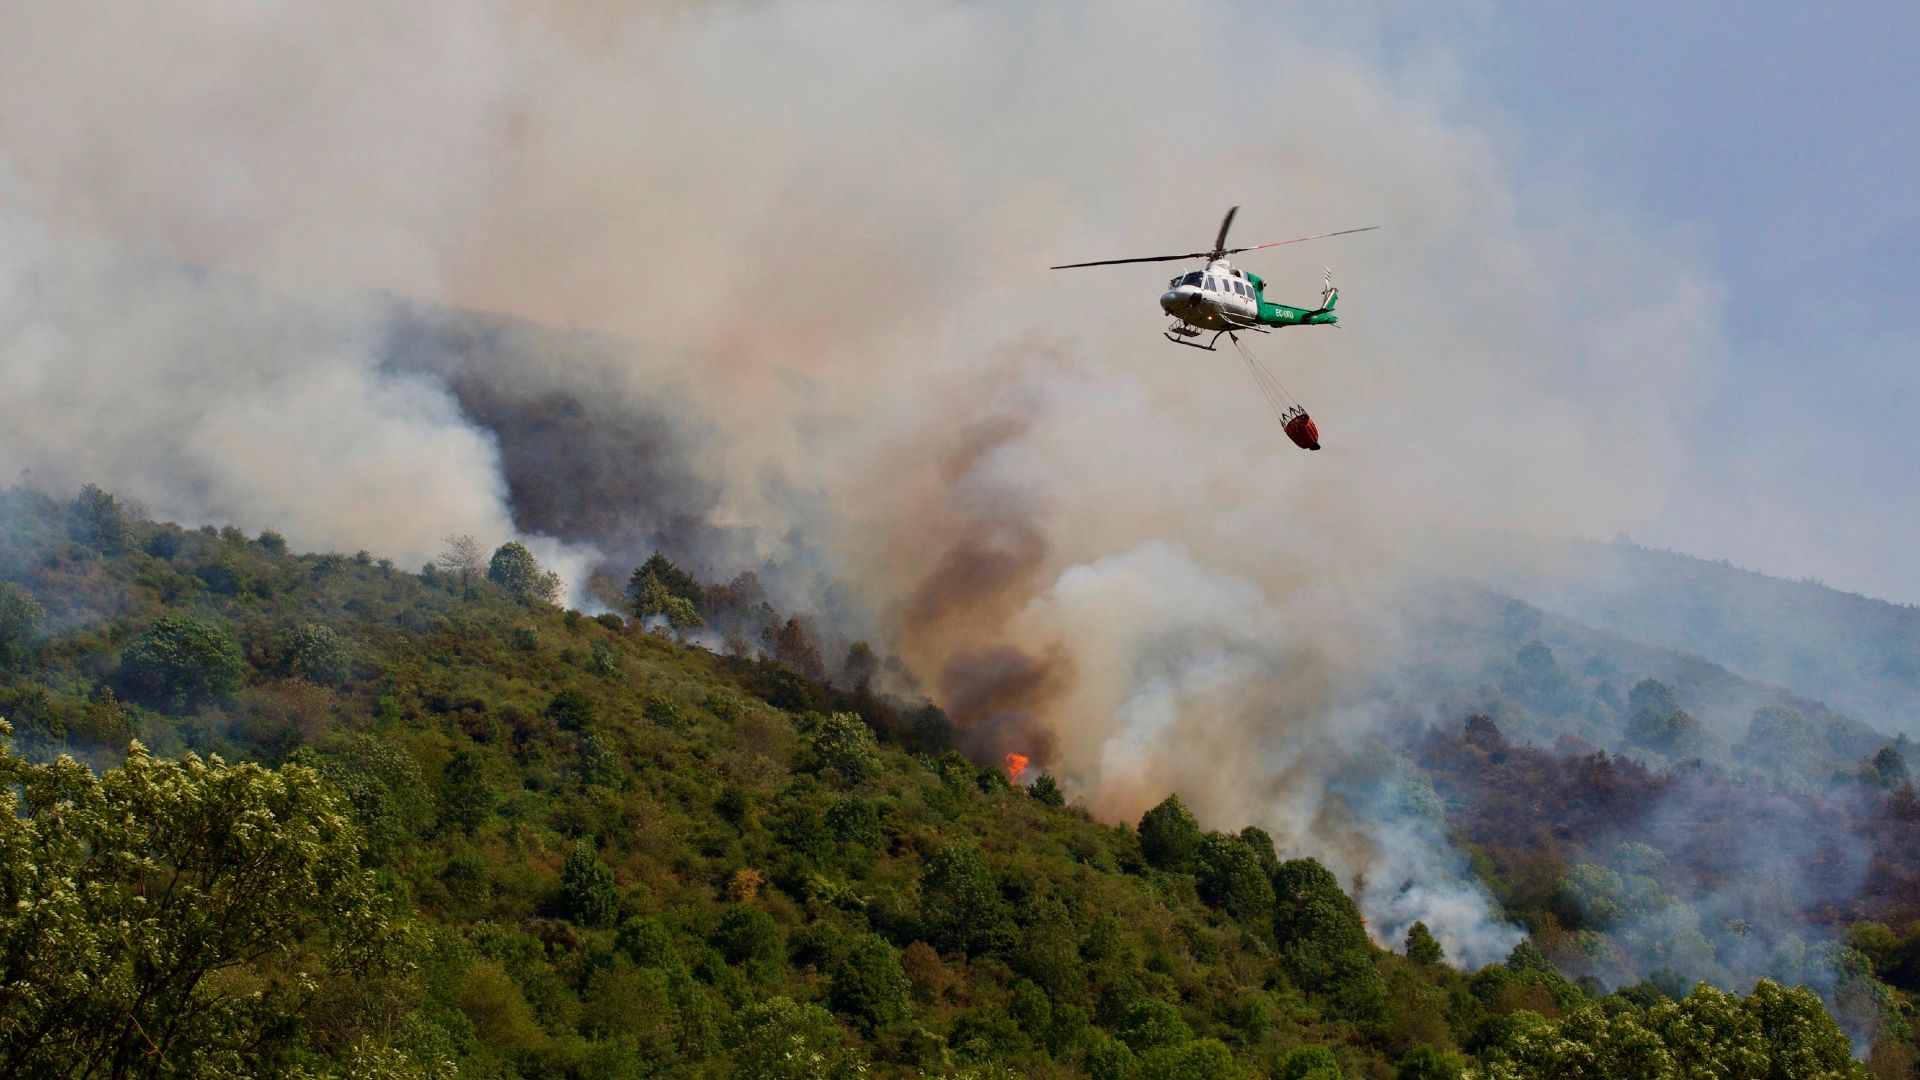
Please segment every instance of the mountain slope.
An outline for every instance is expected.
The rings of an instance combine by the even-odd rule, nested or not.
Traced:
[[[1886,730],[1920,736],[1920,609],[1833,590],[1813,582],[1792,582],[1672,552],[1650,550],[1622,540],[1614,542],[1513,543],[1504,549],[1492,582],[1499,588],[1577,620],[1645,642],[1696,654],[1755,681],[1788,688]]]
[[[277,536],[140,522],[92,489],[70,505],[15,488],[0,497],[0,704],[22,752],[40,760],[64,748],[109,770],[132,735],[171,755],[188,749],[317,770],[357,822],[360,850],[410,943],[385,977],[332,973],[245,1049],[257,1072],[331,1072],[378,1054],[388,1076],[423,1075],[449,1060],[466,1076],[672,1076],[1031,1075],[1073,1077],[1452,1076],[1476,1054],[1514,1076],[1551,1075],[1543,1039],[1592,1001],[1524,944],[1507,963],[1469,975],[1438,964],[1430,937],[1401,957],[1370,944],[1353,903],[1314,861],[1284,858],[1258,830],[1207,833],[1171,798],[1134,828],[1091,821],[1043,780],[1026,789],[945,749],[951,735],[937,709],[834,686],[778,659],[715,655],[618,616],[583,617],[491,581],[472,563],[410,575],[368,555],[291,555]],[[1658,991],[1606,999],[1612,1016],[1681,1053],[1686,1018],[1701,1010],[1789,1009],[1798,1024],[1752,1054],[1838,1056],[1818,1075],[1858,1075],[1833,1024],[1810,994],[1767,989],[1731,1005],[1706,990],[1665,1006]],[[820,670],[772,610],[650,562],[640,595],[667,589],[712,621],[764,618],[768,649]],[[206,992],[271,976],[243,965]],[[28,1053],[0,1023],[0,1060]],[[1593,1033],[1569,1019],[1561,1045],[1582,1045]]]

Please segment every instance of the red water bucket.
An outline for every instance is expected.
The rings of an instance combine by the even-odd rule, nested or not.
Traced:
[[[1285,422],[1284,430],[1294,443],[1304,449],[1317,451],[1320,447],[1317,428],[1309,415],[1303,411],[1299,411]]]

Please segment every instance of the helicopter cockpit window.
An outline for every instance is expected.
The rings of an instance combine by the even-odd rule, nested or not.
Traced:
[[[1189,273],[1179,280],[1178,284],[1185,286],[1197,286],[1201,284],[1204,277],[1202,272],[1197,271]]]

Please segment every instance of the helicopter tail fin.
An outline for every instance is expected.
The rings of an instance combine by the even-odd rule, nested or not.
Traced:
[[[1306,314],[1307,320],[1313,320],[1323,316],[1328,316],[1321,322],[1332,323],[1336,320],[1330,315],[1337,303],[1339,296],[1338,291],[1332,282],[1330,269],[1326,269],[1320,307]]]

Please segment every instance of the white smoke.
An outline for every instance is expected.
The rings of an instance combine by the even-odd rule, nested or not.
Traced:
[[[1384,934],[1416,916],[1475,958],[1505,940],[1478,894],[1458,890],[1440,837],[1349,811],[1328,784],[1379,718],[1352,706],[1393,665],[1399,586],[1436,529],[1611,534],[1663,506],[1681,447],[1673,421],[1715,350],[1715,295],[1659,237],[1578,192],[1520,192],[1496,138],[1455,113],[1441,63],[1402,67],[1370,43],[1379,12],[1204,8],[1176,18],[1162,5],[719,4],[631,11],[541,3],[272,8],[199,0],[174,6],[9,7],[0,17],[0,156],[16,174],[0,229],[31,240],[4,256],[0,466],[59,488],[90,480],[142,497],[161,515],[279,527],[297,544],[428,558],[450,532],[502,540],[516,532],[497,449],[438,383],[386,367],[369,290],[623,335],[635,349],[588,372],[530,357],[523,382],[594,387],[598,401],[676,412],[709,432],[690,466],[719,488],[713,520],[757,538],[757,558],[790,555],[796,538],[874,630],[929,675],[979,648],[1014,645],[1059,672],[1025,711],[1055,744],[1047,762],[1104,814],[1129,818],[1177,788],[1217,827],[1257,820],[1356,881]],[[1320,420],[1326,451],[1306,456],[1284,441],[1231,353],[1178,353],[1157,338],[1160,267],[1048,273],[1058,261],[1194,250],[1235,202],[1241,242],[1371,223],[1383,231],[1249,260],[1278,298],[1312,298],[1326,261],[1345,287],[1342,331],[1289,331],[1254,343]],[[991,591],[965,571],[1003,568]],[[210,272],[141,269],[141,257]]]

